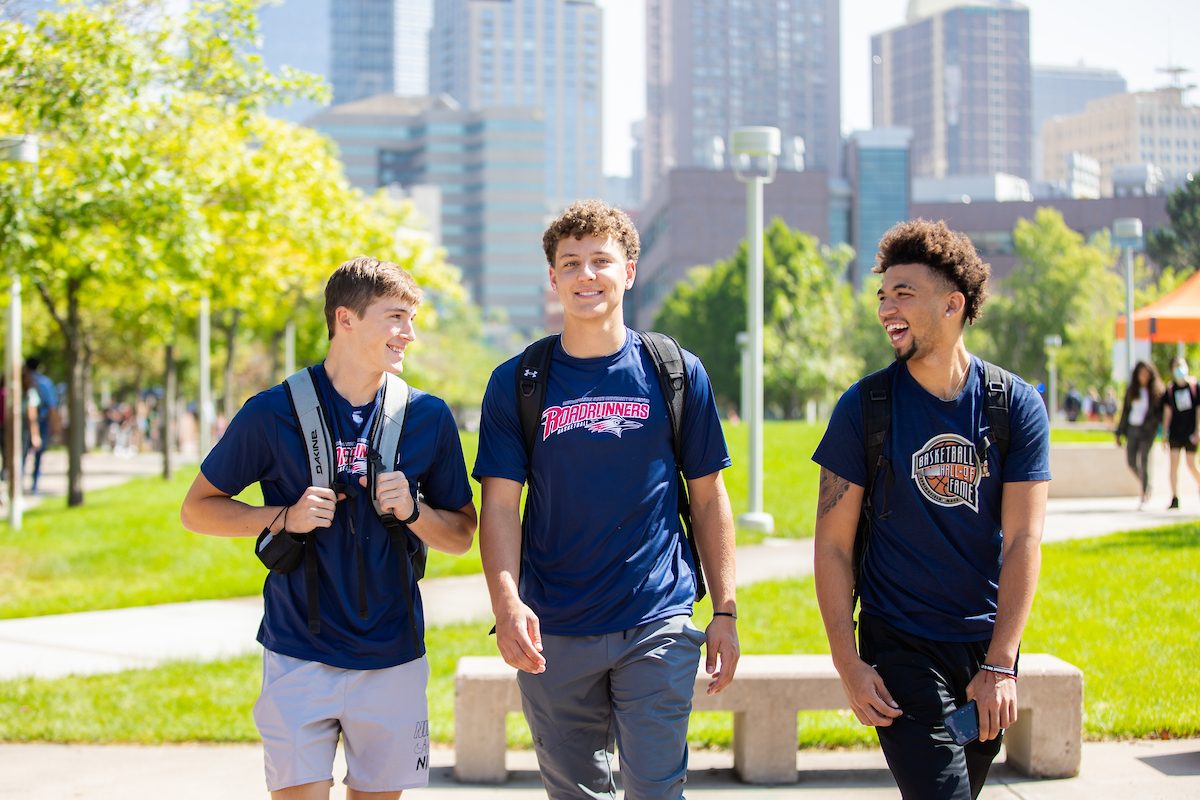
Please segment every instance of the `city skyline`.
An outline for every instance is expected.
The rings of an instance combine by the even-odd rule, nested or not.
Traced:
[[[1188,47],[1188,31],[1200,30],[1200,4],[1183,0],[1144,0],[1136,5],[1116,0],[1025,0],[1031,16],[1031,61],[1038,66],[1078,65],[1117,69],[1126,80],[1130,91],[1148,90],[1167,84],[1170,77],[1157,71],[1169,63],[1192,71],[1184,77],[1187,83],[1200,83],[1200,52]],[[630,125],[645,114],[645,59],[643,3],[626,0],[597,0],[605,15],[604,174],[629,175]],[[904,24],[908,0],[843,0],[841,19],[842,133],[871,128],[870,35]],[[1122,24],[1119,15],[1136,9],[1136,24]],[[1198,103],[1199,89],[1189,92],[1189,102]]]

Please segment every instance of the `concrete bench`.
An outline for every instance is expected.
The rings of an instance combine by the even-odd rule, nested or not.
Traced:
[[[829,655],[748,655],[741,658],[734,682],[721,694],[709,697],[704,693],[709,679],[700,666],[695,683],[694,711],[730,711],[734,714],[733,747],[735,771],[747,783],[792,783],[797,781],[797,715],[799,711],[841,709],[850,707]],[[1081,756],[1083,675],[1079,669],[1053,656],[1028,653],[1020,658],[1019,722],[1006,732],[1007,763],[1027,776],[1047,778],[1071,777],[1078,774]],[[456,675],[455,736],[455,778],[466,782],[499,783],[507,780],[505,714],[522,710],[515,670],[496,657],[464,657],[459,660]]]
[[[1050,468],[1053,478],[1049,487],[1049,496],[1053,498],[1107,497],[1138,497],[1142,487],[1127,465],[1125,448],[1116,446],[1115,439],[1109,443],[1052,444],[1049,452]],[[1162,476],[1167,474],[1167,460],[1161,446],[1156,444],[1151,450],[1151,473]]]

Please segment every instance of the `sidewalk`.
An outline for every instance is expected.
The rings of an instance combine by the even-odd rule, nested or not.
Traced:
[[[0,800],[87,798],[91,800],[139,800],[166,796],[176,800],[205,800],[217,794],[224,800],[259,800],[265,797],[261,749],[258,745],[183,746],[0,745]],[[1084,743],[1081,777],[1063,780],[1034,780],[1015,774],[1000,760],[992,769],[982,800],[1162,800],[1200,797],[1200,740]],[[837,752],[817,751],[797,753],[800,782],[791,786],[751,786],[739,782],[732,771],[732,756],[726,752],[692,752],[687,792],[689,800],[748,798],[755,800],[847,800],[895,798],[898,794],[879,750]],[[449,798],[456,800],[546,800],[530,751],[509,752],[510,781],[498,786],[457,784],[451,776],[453,753],[439,748],[431,754],[430,788],[404,792],[406,800]],[[333,771],[339,782],[345,771],[340,749]],[[338,784],[331,795],[341,800],[345,790]]]
[[[25,675],[47,677],[117,671],[179,659],[216,659],[259,649],[254,639],[261,614],[261,598],[251,597],[0,621],[0,680]],[[32,797],[117,799],[169,796],[183,800],[211,796],[216,790],[228,800],[264,797],[260,748],[255,745],[158,747],[0,744],[0,800]],[[1078,799],[1082,800],[1200,797],[1200,740],[1086,743],[1081,776],[1070,780],[1034,781],[996,765],[982,798]],[[749,787],[735,780],[730,753],[693,753],[687,797],[697,800],[716,797],[795,798],[868,798],[897,796],[879,750],[845,752],[799,752],[800,785],[788,787]],[[1044,539],[1054,541],[1158,526],[1200,518],[1200,496],[1185,490],[1181,511],[1165,511],[1169,496],[1160,473],[1159,488],[1146,511],[1138,512],[1134,497],[1050,501]],[[433,751],[430,789],[405,792],[405,798],[453,797],[462,800],[528,800],[544,797],[531,752],[509,753],[513,780],[499,787],[462,786],[449,777],[454,755],[448,750]],[[481,575],[424,580],[422,590],[430,626],[489,618],[488,595]],[[738,584],[805,576],[812,571],[812,540],[770,540],[758,546],[738,548]],[[93,453],[85,463],[85,491],[140,475],[159,474],[158,456],[117,457]],[[43,463],[42,488],[47,495],[65,492],[65,455],[51,452]]]

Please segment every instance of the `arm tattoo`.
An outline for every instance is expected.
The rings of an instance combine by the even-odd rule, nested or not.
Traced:
[[[817,519],[821,519],[838,504],[848,490],[850,485],[849,481],[822,467],[820,471],[819,495]]]

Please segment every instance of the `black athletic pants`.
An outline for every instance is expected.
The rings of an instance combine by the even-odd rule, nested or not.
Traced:
[[[1000,738],[961,746],[954,744],[942,723],[945,716],[967,701],[965,691],[985,656],[989,642],[941,642],[919,638],[900,631],[867,614],[859,614],[859,649],[861,657],[876,668],[893,699],[905,713],[890,725],[876,728],[886,760],[905,800],[967,800],[978,797],[1001,743]]]

